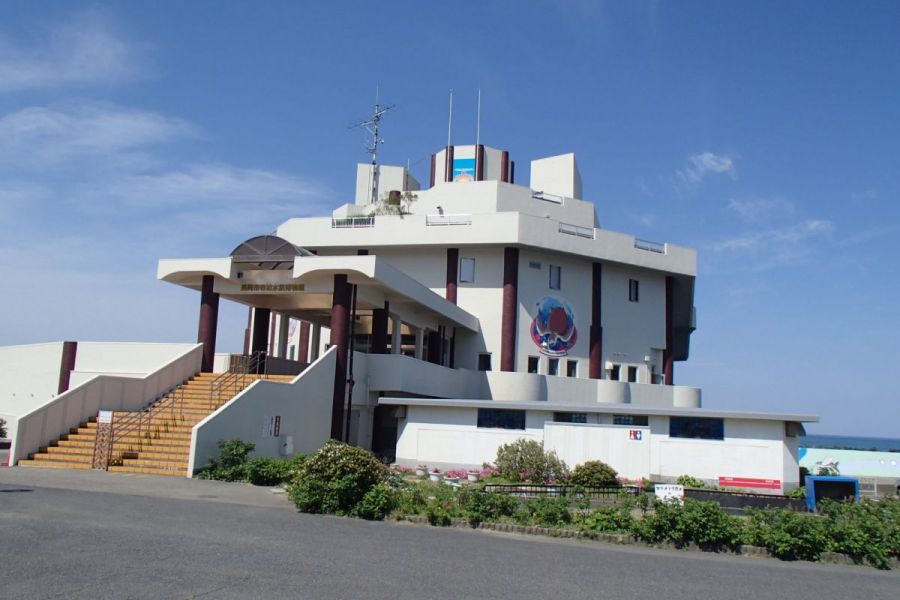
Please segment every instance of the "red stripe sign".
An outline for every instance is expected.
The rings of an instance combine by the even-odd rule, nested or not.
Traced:
[[[726,487],[750,488],[761,489],[781,489],[781,481],[773,479],[766,479],[739,477],[719,477],[719,487]]]

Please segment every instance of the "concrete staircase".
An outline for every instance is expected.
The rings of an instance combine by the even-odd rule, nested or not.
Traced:
[[[296,376],[251,374],[235,378],[227,383],[218,394],[211,393],[211,383],[220,375],[200,373],[145,409],[142,413],[116,412],[113,416],[113,426],[116,437],[111,452],[109,471],[118,472],[182,476],[187,474],[192,427],[231,398],[258,379],[287,382]],[[91,418],[56,441],[17,463],[22,467],[91,469],[94,454],[97,429],[96,418]]]

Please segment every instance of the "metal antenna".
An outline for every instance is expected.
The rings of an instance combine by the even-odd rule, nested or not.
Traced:
[[[367,143],[364,147],[366,152],[371,158],[371,192],[370,201],[373,203],[377,202],[378,177],[377,154],[379,145],[385,143],[379,134],[379,128],[381,120],[384,114],[393,109],[395,105],[382,106],[379,102],[379,90],[376,85],[376,94],[374,110],[371,117],[351,126],[351,128],[363,128],[372,136],[371,143]]]
[[[478,149],[480,142],[480,124],[481,102],[481,91],[478,87],[477,100],[477,114],[476,135],[475,158],[476,163],[475,168],[474,178],[477,179],[479,170],[478,159],[479,154]]]
[[[451,143],[452,116],[453,100],[453,92],[452,87],[449,92],[449,105],[448,128],[448,138],[447,147],[450,147]]]

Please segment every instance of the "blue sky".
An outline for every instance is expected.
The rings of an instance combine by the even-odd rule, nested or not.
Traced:
[[[595,202],[602,227],[698,248],[697,329],[690,362],[677,364],[676,383],[703,386],[705,406],[817,413],[823,418],[810,432],[898,437],[897,347],[900,240],[900,5],[889,2],[595,2],[371,3],[221,2],[37,3],[6,0],[0,7],[0,310],[5,316],[0,345],[66,339],[192,341],[196,336],[197,295],[154,280],[158,257],[223,256],[243,239],[273,230],[285,217],[324,214],[352,197],[355,162],[364,161],[362,133],[346,128],[369,112],[377,84],[385,101],[398,105],[385,121],[382,161],[411,164],[419,180],[426,180],[430,154],[446,142],[447,89],[455,89],[454,142],[474,142],[476,89],[483,90],[482,142],[509,150],[522,169],[532,159],[574,150],[579,160],[586,198]],[[245,311],[225,303],[220,320],[220,350],[240,348]]]

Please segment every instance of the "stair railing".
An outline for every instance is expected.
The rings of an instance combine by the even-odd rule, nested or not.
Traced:
[[[228,370],[209,383],[208,408],[210,412],[218,408],[242,390],[260,375],[267,375],[267,353],[260,351],[249,355],[233,356]]]

